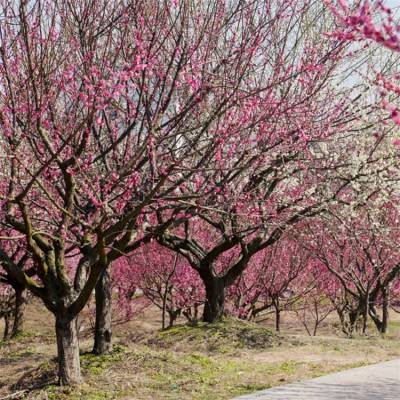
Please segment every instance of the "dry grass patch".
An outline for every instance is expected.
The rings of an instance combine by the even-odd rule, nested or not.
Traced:
[[[53,321],[48,318],[39,319],[40,312],[36,306],[28,312],[29,333],[7,343],[0,343],[0,397],[20,391],[20,398],[36,400],[103,400],[107,399],[142,400],[219,400],[230,399],[238,395],[346,369],[400,357],[400,327],[398,319],[394,319],[390,327],[390,334],[384,339],[377,335],[348,339],[324,332],[324,336],[311,337],[301,334],[286,333],[276,336],[270,328],[252,323],[230,319],[215,325],[201,324],[194,326],[178,326],[166,331],[157,331],[159,321],[153,312],[131,322],[116,326],[114,334],[114,352],[105,356],[95,356],[89,353],[92,345],[92,337],[81,338],[81,361],[84,384],[73,388],[61,388],[56,385],[56,348],[53,333]],[[31,312],[36,318],[30,320]]]

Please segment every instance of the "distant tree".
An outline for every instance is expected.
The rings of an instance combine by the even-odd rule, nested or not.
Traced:
[[[5,326],[4,339],[15,338],[18,334],[23,333],[25,308],[30,296],[24,285],[17,279],[9,267],[9,263],[3,260],[8,260],[13,263],[31,279],[35,274],[35,270],[32,264],[32,261],[29,255],[25,250],[25,245],[17,235],[17,236],[4,247],[0,249],[0,295],[1,299],[0,314],[5,320]],[[12,237],[14,232],[8,230],[1,231],[0,236]]]
[[[162,329],[172,327],[178,317],[183,316],[191,323],[197,323],[199,309],[204,303],[204,288],[201,281],[195,271],[191,268],[183,257],[161,246],[154,241],[146,245],[142,246],[129,257],[119,260],[119,265],[114,270],[115,281],[118,288],[119,305],[129,313],[131,309],[135,294],[139,289],[145,298],[161,310],[162,314]]]
[[[304,287],[304,292],[291,290],[295,287],[298,288],[295,282],[306,269],[308,262],[309,255],[294,239],[290,239],[290,234],[284,237],[274,245],[256,254],[251,260],[248,266],[244,272],[227,290],[227,295],[228,301],[233,313],[236,313],[240,318],[253,319],[261,316],[263,312],[273,310],[275,317],[275,328],[278,333],[281,327],[281,312],[290,308],[308,289]]]
[[[342,322],[343,329],[350,337],[353,333],[358,317],[362,317],[363,323],[362,331],[366,334],[368,317],[372,318],[379,332],[386,333],[388,325],[391,293],[394,284],[400,276],[400,254],[398,250],[398,235],[397,230],[398,212],[396,208],[389,204],[384,204],[382,208],[362,209],[350,216],[346,211],[309,226],[308,231],[311,235],[305,241],[314,256],[320,261],[321,265],[314,266],[322,272],[325,268],[332,273],[335,279],[327,289],[327,294],[332,300],[336,307]],[[378,307],[382,309],[382,316],[378,316]],[[345,325],[345,312],[349,314]],[[341,287],[339,291],[337,285]]]

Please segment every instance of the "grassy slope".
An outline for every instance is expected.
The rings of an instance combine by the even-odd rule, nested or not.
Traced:
[[[9,343],[0,343],[0,397],[22,389],[24,398],[35,399],[69,399],[73,400],[128,399],[154,400],[161,399],[188,399],[199,400],[228,399],[237,395],[320,375],[339,370],[400,357],[400,324],[398,320],[392,323],[390,335],[386,338],[378,337],[347,339],[327,334],[330,330],[322,331],[324,335],[310,338],[291,329],[292,334],[287,333],[277,337],[268,328],[233,320],[212,327],[202,324],[197,327],[180,326],[165,332],[157,331],[157,315],[151,312],[133,322],[116,327],[114,352],[109,356],[95,357],[89,353],[91,342],[90,338],[82,339],[82,366],[85,384],[72,389],[63,389],[55,386],[55,348],[51,317],[42,313],[42,308],[36,304],[30,307],[28,317],[28,329],[29,333]]]

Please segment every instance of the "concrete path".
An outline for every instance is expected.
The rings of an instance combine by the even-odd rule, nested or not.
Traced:
[[[236,398],[242,400],[400,400],[400,359],[392,361],[349,370],[298,383],[281,386],[247,395]]]

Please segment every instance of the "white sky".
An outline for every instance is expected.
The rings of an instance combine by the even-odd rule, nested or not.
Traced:
[[[385,4],[389,7],[397,8],[400,7],[400,0],[386,0]]]

